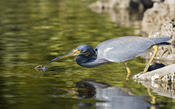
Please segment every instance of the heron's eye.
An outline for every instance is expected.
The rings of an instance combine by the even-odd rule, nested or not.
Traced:
[[[89,51],[87,50],[83,50],[82,48],[81,53],[85,53]]]

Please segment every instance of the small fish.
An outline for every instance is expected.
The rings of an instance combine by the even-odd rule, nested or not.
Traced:
[[[42,65],[39,65],[34,68],[34,69],[38,71],[47,71],[48,69],[49,68]]]

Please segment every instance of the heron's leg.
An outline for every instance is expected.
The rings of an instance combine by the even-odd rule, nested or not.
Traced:
[[[130,74],[131,76],[131,71],[128,66],[126,62],[125,64],[124,62],[127,73],[126,80],[129,80]]]
[[[159,46],[155,45],[152,47],[154,50],[153,54],[145,68],[143,72],[144,73],[146,73],[149,67],[152,62],[158,51],[158,47]]]

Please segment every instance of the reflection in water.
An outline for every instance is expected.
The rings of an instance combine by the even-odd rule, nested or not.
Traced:
[[[97,108],[98,109],[114,109],[118,108],[123,109],[146,109],[151,105],[144,100],[144,97],[138,96],[132,96],[125,92],[120,89],[121,88],[115,87],[109,87],[109,85],[95,82],[91,81],[80,81],[82,82],[78,82],[76,86],[79,88],[80,88],[78,91],[80,97],[84,97],[86,98],[93,97],[98,100],[102,101],[103,102],[98,102],[94,104]],[[83,104],[81,103],[80,105],[79,103],[80,109],[83,109],[80,107],[87,107],[90,105],[85,103]],[[84,89],[83,91],[82,89],[83,87]]]
[[[151,89],[153,90],[151,91],[159,95],[171,98],[175,99],[175,93],[174,88],[175,86],[173,84],[163,83],[152,82],[146,81],[139,81],[139,83],[140,83],[146,87],[146,88]]]

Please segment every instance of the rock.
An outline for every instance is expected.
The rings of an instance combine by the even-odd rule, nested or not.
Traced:
[[[157,32],[154,31],[154,27],[152,27],[148,27],[152,29],[148,30],[149,37],[155,37],[170,36],[172,38],[169,42],[171,43],[171,45],[167,45],[161,46],[160,44],[158,52],[155,57],[156,61],[160,61],[168,66],[163,67],[146,73],[144,74],[140,73],[134,76],[133,79],[135,79],[137,81],[150,81],[155,82],[168,83],[166,84],[173,83],[174,85],[175,81],[175,48],[175,20],[172,20],[168,21],[162,20],[163,23],[159,30],[157,26],[155,26],[155,28],[157,28]],[[148,57],[151,57],[152,53],[146,53]],[[156,22],[152,22],[155,24],[156,24]],[[159,23],[158,23],[158,26],[161,24]],[[159,14],[158,15],[159,17]]]
[[[155,2],[152,8],[148,9],[144,14],[144,15],[142,23],[142,31],[144,31],[148,36],[149,37],[156,37],[169,36],[172,38],[169,42],[171,43],[171,45],[161,46],[159,46],[159,50],[155,58],[158,60],[169,61],[165,63],[167,64],[171,64],[175,62],[175,6],[175,0],[165,0],[164,2],[158,1],[160,2]],[[150,54],[147,54],[147,58],[149,58],[151,56],[151,52]]]
[[[90,8],[94,11],[98,13],[106,13],[110,16],[111,20],[111,21],[116,22],[116,26],[123,26],[127,27],[131,26],[138,27],[138,29],[141,25],[141,20],[143,16],[143,12],[148,8],[152,7],[153,3],[151,0],[100,0],[90,5],[89,8]]]
[[[152,71],[144,73],[145,74],[141,73],[137,74],[133,76],[133,79],[137,81],[153,81],[158,82],[171,83],[175,83],[175,64],[171,64],[171,65],[166,66]]]
[[[155,35],[156,32],[160,32],[162,25],[167,23],[174,19],[175,19],[175,0],[166,0],[163,2],[158,2],[154,3],[153,7],[150,9],[146,10],[146,13],[145,11],[142,23],[142,30],[149,34],[149,36]]]
[[[160,61],[169,66],[162,67],[158,69],[148,72],[144,74],[140,73],[136,75],[134,75],[133,79],[137,81],[150,81],[155,82],[155,81],[167,83],[175,83],[175,50],[174,44],[175,40],[175,26],[174,28],[175,21],[173,20],[168,22],[163,24],[160,29],[156,32],[153,32],[155,28],[149,27],[153,29],[151,30],[147,33],[151,35],[148,37],[156,37],[169,36],[173,38],[170,41],[171,45],[169,45],[159,46],[159,49],[157,54],[156,55],[155,59],[156,61]],[[152,53],[150,52],[145,54],[148,56],[146,57],[151,57]],[[171,65],[168,65],[169,64]]]

